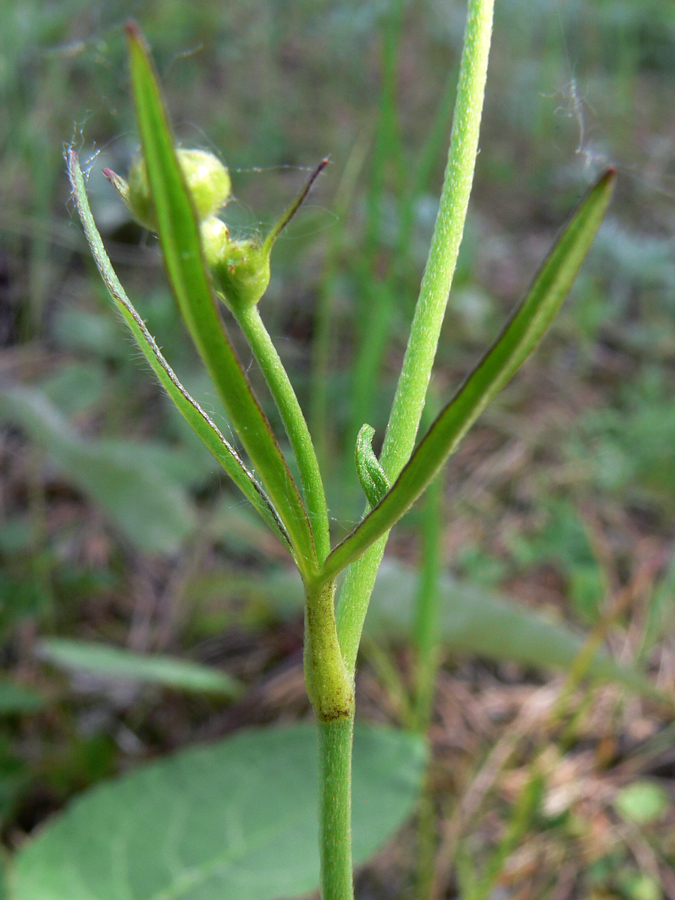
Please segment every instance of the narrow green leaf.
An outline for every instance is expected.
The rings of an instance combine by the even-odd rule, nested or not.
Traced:
[[[319,886],[317,737],[314,727],[305,725],[245,732],[215,744],[187,750],[87,792],[19,849],[9,874],[10,900],[214,900],[275,900],[309,894]],[[354,745],[353,833],[355,862],[364,863],[409,817],[419,796],[425,758],[424,742],[417,736],[391,730],[356,727]]]
[[[211,419],[185,389],[164,357],[152,336],[126,294],[113,268],[93,219],[86,192],[83,176],[77,155],[71,150],[68,161],[68,169],[74,198],[91,251],[99,271],[112,299],[145,357],[171,399],[190,426],[217,461],[284,543],[288,544],[288,539],[272,505],[254,476],[246,467],[235,450],[224,437]]]
[[[404,514],[425,489],[489,402],[508,382],[543,337],[574,281],[604,216],[615,180],[615,169],[609,169],[587,195],[560,236],[539,272],[530,290],[501,334],[433,424],[414,452],[395,483],[382,500],[344,541],[336,547],[327,560],[324,569],[327,577],[332,577],[360,556]]]
[[[149,182],[157,213],[160,241],[169,278],[181,312],[195,344],[220,395],[232,424],[261,479],[285,527],[295,551],[297,563],[305,573],[314,567],[315,555],[310,525],[302,500],[269,424],[255,398],[222,324],[201,249],[198,221],[175,152],[173,139],[158,84],[148,52],[137,26],[130,24],[128,28],[132,84],[143,153],[147,166]]]
[[[167,656],[142,654],[125,649],[85,641],[56,638],[45,638],[38,644],[37,653],[40,658],[69,671],[82,671],[108,679],[117,679],[148,683],[189,691],[217,694],[233,698],[241,693],[242,687],[237,681],[224,673],[209,667],[187,660],[178,659]]]

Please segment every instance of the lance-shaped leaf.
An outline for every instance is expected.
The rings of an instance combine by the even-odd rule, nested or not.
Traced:
[[[265,492],[211,419],[185,389],[164,357],[145,324],[126,294],[113,268],[93,219],[78,158],[74,151],[69,151],[68,168],[74,198],[91,251],[98,269],[116,307],[122,316],[137,343],[168,395],[196,434],[234,482],[265,519],[278,536],[288,545],[288,538]]]
[[[231,422],[262,481],[288,533],[300,568],[306,572],[312,567],[315,554],[310,526],[302,500],[269,424],[255,398],[222,324],[204,260],[195,210],[176,156],[174,144],[159,86],[148,52],[137,26],[130,24],[128,28],[132,84],[142,148],[157,216],[158,231],[168,275],[182,315],[195,344],[220,395]]]
[[[37,645],[36,654],[39,658],[68,671],[86,673],[105,682],[116,680],[149,684],[180,690],[207,693],[229,697],[238,697],[243,691],[242,685],[226,673],[214,668],[189,660],[158,654],[137,653],[127,649],[91,642],[54,637],[41,640]]]
[[[456,395],[442,411],[414,452],[395,483],[381,501],[331,554],[326,561],[323,571],[327,577],[335,575],[358,557],[405,513],[433,479],[447,458],[496,393],[504,387],[543,337],[574,281],[601,223],[610,198],[616,171],[609,168],[587,195],[560,236],[539,272],[529,292],[493,345],[464,382]]]

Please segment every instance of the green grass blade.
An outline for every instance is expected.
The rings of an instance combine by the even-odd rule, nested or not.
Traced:
[[[298,564],[305,573],[314,567],[315,554],[309,521],[300,495],[268,422],[255,398],[222,324],[201,249],[198,221],[174,149],[174,143],[157,80],[149,54],[137,26],[130,24],[128,30],[132,85],[143,152],[147,167],[149,184],[156,209],[160,237],[167,272],[182,315],[195,344],[220,395],[231,422],[262,481],[285,527],[294,548]]]
[[[539,272],[530,290],[501,334],[464,383],[456,395],[442,411],[414,452],[395,483],[379,504],[329,556],[325,565],[326,577],[332,577],[359,556],[403,515],[429,484],[445,461],[490,401],[508,382],[543,337],[574,281],[601,223],[609,201],[615,179],[615,169],[609,169],[587,195],[558,239]]]
[[[140,653],[124,648],[88,641],[51,637],[40,640],[35,648],[38,658],[67,671],[87,673],[106,682],[116,680],[149,684],[191,692],[211,694],[234,698],[243,694],[243,685],[227,674],[213,667],[189,660],[158,654]]]
[[[210,418],[187,392],[164,357],[152,336],[126,294],[113,268],[95,224],[88,201],[82,172],[76,152],[70,151],[68,158],[68,170],[74,198],[91,251],[99,271],[117,309],[122,316],[143,354],[171,399],[196,434],[234,482],[259,512],[284,543],[288,545],[288,538],[269,500],[251,472],[245,466],[235,450],[224,437]]]

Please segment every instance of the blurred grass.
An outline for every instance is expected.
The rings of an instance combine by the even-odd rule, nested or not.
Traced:
[[[132,225],[100,172],[105,165],[124,173],[137,144],[126,73],[123,22],[136,16],[152,44],[181,141],[220,152],[232,171],[236,201],[227,210],[228,221],[245,231],[264,229],[284,207],[309,168],[327,154],[333,163],[273,256],[273,280],[262,310],[310,418],[326,471],[336,534],[359,517],[362,501],[351,464],[354,433],[367,420],[382,434],[433,223],[443,166],[465,10],[460,0],[317,0],[215,4],[11,0],[0,5],[0,380],[36,387],[88,441],[153,442],[192,460],[198,476],[180,486],[190,512],[184,547],[169,557],[144,555],[55,467],[48,448],[33,444],[14,422],[0,431],[0,659],[27,691],[45,683],[31,652],[38,632],[110,640],[138,650],[193,650],[206,657],[224,639],[244,681],[298,651],[298,630],[288,625],[258,644],[247,636],[269,627],[270,609],[236,585],[277,549],[246,517],[172,412],[122,335],[69,210],[62,148],[72,141],[91,162],[89,184],[95,214],[123,281],[194,397],[220,417],[215,398],[200,376],[162,277],[154,242]],[[649,657],[662,660],[671,616],[675,491],[673,388],[675,381],[675,124],[675,6],[656,0],[505,0],[499,5],[474,199],[434,380],[441,397],[452,391],[521,293],[557,228],[600,164],[608,158],[619,170],[619,191],[609,219],[553,336],[519,379],[482,420],[448,471],[447,569],[484,588],[496,588],[583,622],[596,622],[608,598],[646,572],[633,608],[617,625]],[[119,734],[142,733],[141,746],[160,749],[180,743],[212,703],[177,701],[142,728],[146,705],[92,707],[74,698],[60,703],[50,722],[37,712],[0,722],[0,808],[8,844],[76,789],[110,771],[138,745],[129,737],[124,751],[99,740],[102,721],[118,720]],[[588,896],[639,897],[646,889],[627,853],[606,851],[588,868]],[[415,509],[392,542],[392,551],[409,563],[418,556]],[[571,812],[559,831],[579,840]]]

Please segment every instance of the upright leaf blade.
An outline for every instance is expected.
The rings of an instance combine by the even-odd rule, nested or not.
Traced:
[[[333,576],[358,557],[402,516],[431,482],[443,464],[490,401],[508,382],[543,337],[571,287],[600,226],[610,199],[616,172],[609,168],[587,195],[560,236],[536,277],[530,290],[501,334],[464,383],[456,395],[441,412],[384,498],[352,532],[328,557],[324,569],[326,576]]]
[[[174,149],[174,142],[149,54],[137,27],[132,24],[128,28],[132,84],[143,153],[159,226],[159,236],[170,281],[183,317],[197,348],[220,395],[232,423],[255,468],[258,472],[294,546],[298,563],[305,573],[313,565],[314,551],[310,525],[302,500],[267,420],[255,398],[222,324],[202,253],[197,218]]]

